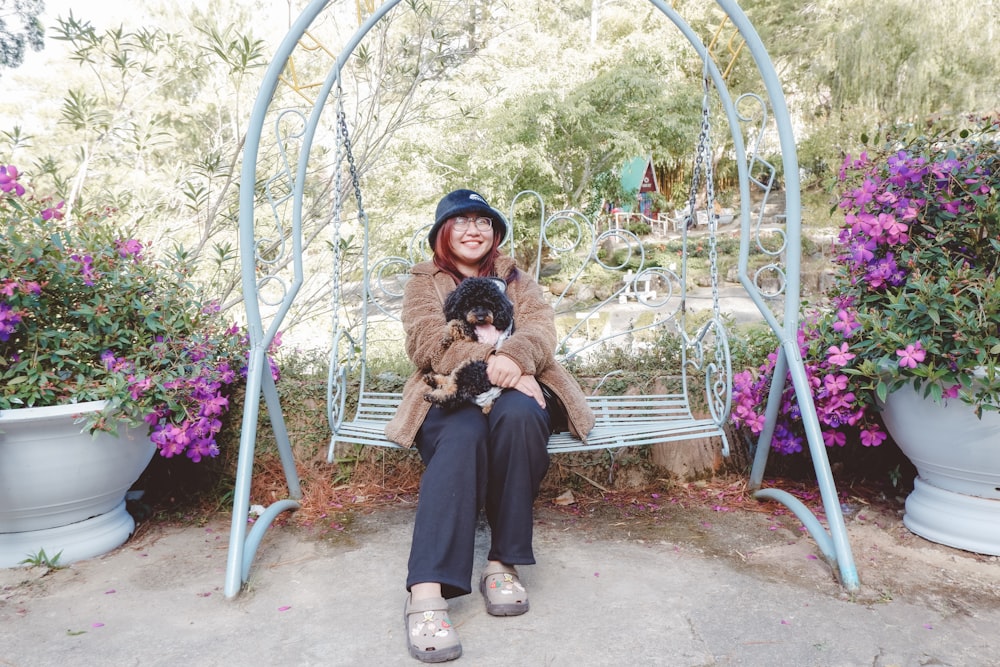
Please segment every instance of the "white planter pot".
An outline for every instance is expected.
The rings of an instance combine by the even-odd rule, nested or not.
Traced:
[[[904,522],[909,530],[931,541],[977,553],[1000,555],[1000,413],[984,413],[982,420],[976,417],[972,407],[956,398],[941,404],[922,396],[911,387],[904,387],[887,396],[883,418],[887,429],[902,451],[916,467],[918,474],[913,491],[906,500]]]
[[[43,549],[50,559],[60,552],[59,564],[67,563],[105,553],[122,544],[134,530],[134,521],[125,509],[124,495],[146,467],[155,452],[155,446],[143,430],[122,428],[118,437],[105,433],[92,436],[75,416],[103,408],[103,401],[70,405],[0,411],[0,567],[13,567]]]

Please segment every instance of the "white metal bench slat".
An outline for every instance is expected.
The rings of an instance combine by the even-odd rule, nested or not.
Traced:
[[[587,396],[588,402],[597,416],[595,426],[584,443],[567,433],[552,434],[548,447],[550,453],[580,451],[656,444],[702,437],[725,437],[723,430],[712,419],[693,419],[683,396],[674,394],[661,395]],[[395,412],[402,398],[401,394],[368,392],[363,395],[354,419],[337,425],[334,438],[337,442],[393,448],[400,447],[385,438],[384,428]]]

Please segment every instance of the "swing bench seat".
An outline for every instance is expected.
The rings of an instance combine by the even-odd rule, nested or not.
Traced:
[[[725,433],[713,419],[696,419],[691,416],[684,395],[656,395],[588,396],[588,402],[596,417],[596,423],[585,442],[573,437],[567,431],[550,435],[548,449],[551,454],[651,445],[697,438],[718,436],[725,442]],[[384,428],[395,412],[402,397],[399,393],[366,392],[361,398],[356,417],[340,425],[334,436],[335,441],[366,446],[399,447],[384,437]]]

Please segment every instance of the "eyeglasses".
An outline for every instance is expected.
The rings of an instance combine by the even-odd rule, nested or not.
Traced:
[[[484,233],[493,230],[493,223],[492,219],[485,217],[470,218],[466,217],[457,217],[453,219],[453,228],[458,231],[463,232],[469,228],[470,224],[474,224],[478,231]]]

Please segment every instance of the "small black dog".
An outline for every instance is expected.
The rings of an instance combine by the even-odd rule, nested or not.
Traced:
[[[447,297],[444,304],[444,313],[447,320],[447,330],[442,342],[443,347],[449,347],[455,340],[477,341],[476,326],[492,324],[500,333],[501,337],[497,344],[498,349],[503,341],[513,330],[513,307],[505,293],[505,283],[500,279],[481,277],[471,277],[463,280]],[[488,379],[486,362],[479,360],[465,362],[447,375],[430,372],[424,374],[423,379],[433,389],[424,396],[426,400],[447,409],[455,408],[468,401],[479,405],[485,415],[489,413],[500,389],[492,385]]]

